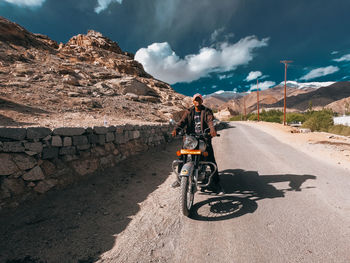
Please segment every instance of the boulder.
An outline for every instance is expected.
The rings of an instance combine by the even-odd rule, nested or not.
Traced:
[[[95,134],[88,134],[88,139],[91,144],[97,144],[98,142],[99,136]]]
[[[14,161],[12,161],[11,156],[12,155],[8,154],[0,153],[0,175],[10,175],[18,171],[19,170]]]
[[[106,136],[102,134],[98,135],[98,144],[100,145],[104,145],[106,141]]]
[[[108,129],[108,132],[115,132],[116,131],[116,127],[114,126],[110,126],[106,129]]]
[[[1,186],[2,190],[6,192],[7,191],[11,192],[14,195],[18,195],[24,192],[25,188],[25,186],[23,180],[19,179],[13,179],[5,178],[3,181]]]
[[[39,166],[36,166],[27,173],[22,176],[22,178],[26,181],[34,181],[43,180],[45,178],[44,174]]]
[[[60,147],[64,144],[62,144],[62,140],[60,136],[52,136],[51,146],[52,145],[54,147]]]
[[[42,181],[37,184],[34,188],[34,192],[35,191],[42,194],[46,192],[52,188],[57,185],[58,181],[59,180],[54,179],[50,179],[48,180]]]
[[[25,150],[33,152],[38,153],[42,152],[43,148],[43,144],[40,142],[25,142],[24,144]]]
[[[136,130],[134,131],[132,131],[132,138],[135,139],[139,138],[140,136],[140,131]]]
[[[87,145],[89,143],[88,140],[87,136],[73,136],[73,145]]]
[[[115,137],[113,132],[108,132],[106,136],[106,142],[110,142],[114,141]]]
[[[50,176],[54,174],[56,170],[56,166],[51,162],[47,160],[44,160],[42,164],[40,166],[43,172],[46,176]]]
[[[115,147],[113,143],[106,143],[104,146],[106,151],[111,152],[115,149]]]
[[[130,100],[137,101],[139,100],[139,96],[133,93],[132,93],[129,92],[125,94],[125,98]]]
[[[80,175],[84,175],[92,173],[98,169],[98,160],[96,159],[89,159],[87,160],[77,160],[72,162],[72,165],[75,171]]]
[[[75,155],[76,153],[76,147],[72,146],[66,146],[68,147],[64,147],[60,148],[59,153],[59,155]]]
[[[30,127],[32,128],[27,128],[27,133],[26,137],[29,139],[39,139],[44,138],[49,135],[51,134],[51,130],[49,128],[39,127]]]
[[[23,152],[25,151],[25,147],[24,147],[22,142],[16,141],[14,142],[3,142],[2,147],[2,151],[5,152],[14,152],[12,153],[19,152]]]
[[[24,140],[25,137],[27,132],[25,128],[0,128],[0,137],[3,138],[15,140]]]
[[[103,134],[107,134],[108,130],[108,128],[106,127],[100,126],[102,127],[96,126],[93,128],[95,134],[100,134],[98,135]]]
[[[133,78],[127,78],[120,82],[120,84],[122,88],[122,94],[132,93],[137,95],[140,96],[145,96],[150,95],[148,96],[156,95],[155,91],[149,87],[145,84]]]
[[[65,128],[64,127],[60,128],[57,128],[53,130],[53,134],[55,135],[66,136],[77,136],[82,135],[85,131],[85,129],[84,128],[74,127],[69,127]]]
[[[64,137],[63,142],[63,146],[66,146],[64,147],[68,146],[72,146],[72,138],[70,137]]]
[[[90,146],[92,145],[88,144],[85,144],[81,145],[77,145],[77,150],[82,151],[90,149]]]
[[[36,159],[32,157],[25,154],[17,154],[13,156],[13,160],[16,164],[21,170],[27,170],[33,168],[37,163]]]
[[[53,159],[58,157],[58,151],[59,151],[57,147],[46,147],[45,149],[44,147],[42,154],[42,158],[43,160],[48,159]]]
[[[155,96],[139,96],[139,98],[142,102],[143,101],[154,103],[160,103],[161,101],[159,97]]]
[[[62,81],[63,81],[64,85],[65,84],[76,86],[79,86],[79,81],[73,76],[69,75],[65,75]]]

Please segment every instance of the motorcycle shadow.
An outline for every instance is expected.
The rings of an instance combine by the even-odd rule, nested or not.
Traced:
[[[230,196],[224,196],[211,198],[197,203],[195,203],[191,211],[190,218],[195,220],[204,221],[218,221],[230,219],[238,217],[248,213],[252,213],[256,210],[258,206],[256,202],[246,197]]]
[[[315,188],[312,186],[303,186],[304,183],[309,180],[316,180],[316,176],[305,174],[304,175],[290,174],[261,175],[256,171],[248,171],[241,169],[228,169],[219,172],[220,180],[226,196],[210,197],[208,193],[202,193],[201,195],[207,195],[209,198],[194,204],[190,217],[195,220],[206,221],[217,221],[235,218],[249,213],[253,213],[258,207],[257,201],[265,199],[284,198],[287,192],[302,192],[300,191]],[[288,186],[283,188],[277,187],[273,183],[283,183],[283,182],[288,184]]]

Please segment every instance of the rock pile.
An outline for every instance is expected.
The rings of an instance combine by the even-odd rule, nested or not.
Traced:
[[[66,119],[65,125],[76,126],[90,126],[102,124],[85,117],[93,115],[92,119],[100,120],[105,116],[115,124],[124,123],[132,121],[149,122],[166,122],[177,112],[184,110],[188,105],[188,99],[177,93],[167,84],[153,78],[145,72],[141,64],[134,60],[132,54],[122,51],[118,44],[96,32],[91,30],[85,35],[74,36],[65,44],[59,44],[45,36],[38,34],[33,34],[18,25],[0,17],[0,83],[1,87],[0,96],[0,126],[44,126],[53,128],[61,125],[62,118]]]

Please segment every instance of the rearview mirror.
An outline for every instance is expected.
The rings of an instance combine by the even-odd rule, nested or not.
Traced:
[[[172,119],[170,119],[169,122],[170,125],[176,125],[176,122]]]

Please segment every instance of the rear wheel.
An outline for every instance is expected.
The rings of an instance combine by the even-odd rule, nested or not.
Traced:
[[[194,198],[194,194],[192,190],[192,183],[190,179],[190,177],[182,177],[181,180],[181,185],[180,204],[181,210],[184,216],[189,216],[191,208],[192,208]]]

